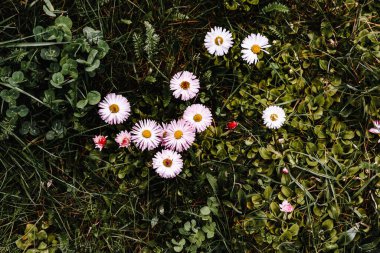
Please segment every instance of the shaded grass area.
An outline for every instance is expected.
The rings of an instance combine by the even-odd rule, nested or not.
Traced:
[[[200,242],[199,250],[206,252],[273,252],[275,248],[284,252],[333,252],[337,236],[341,251],[369,249],[376,253],[379,234],[378,214],[379,194],[377,139],[366,134],[372,119],[378,118],[378,43],[371,41],[354,41],[357,37],[370,35],[360,32],[365,29],[376,34],[379,19],[363,19],[363,13],[372,13],[380,7],[373,1],[365,1],[352,8],[342,1],[282,1],[291,11],[287,14],[276,12],[270,14],[259,11],[273,1],[262,1],[250,11],[227,10],[223,1],[78,1],[52,2],[57,10],[62,10],[74,20],[74,33],[79,33],[86,25],[101,30],[111,49],[95,79],[85,78],[82,84],[89,90],[94,89],[104,94],[115,91],[129,98],[134,109],[132,120],[121,127],[108,128],[100,122],[95,109],[78,122],[83,127],[80,134],[71,126],[63,139],[47,142],[43,135],[24,139],[16,132],[1,145],[0,212],[0,242],[5,251],[16,251],[14,242],[21,236],[27,223],[41,224],[45,220],[51,224],[47,231],[58,235],[61,252],[170,252],[175,244],[170,240],[186,239],[187,249]],[[167,87],[172,74],[184,69],[195,72],[201,79],[203,87],[198,100],[212,108],[215,116],[215,127],[200,137],[192,150],[186,155],[185,170],[178,179],[164,182],[151,171],[150,162],[152,154],[131,149],[120,151],[113,146],[102,154],[93,150],[91,138],[100,131],[110,135],[124,127],[128,129],[140,118],[148,117],[166,122],[181,115],[185,106],[172,98]],[[0,12],[2,41],[28,36],[37,24],[49,25],[52,19],[43,14],[41,3],[23,5],[6,0]],[[258,68],[245,65],[239,57],[239,43],[250,32],[266,33],[273,43],[273,51]],[[229,55],[222,59],[208,56],[202,44],[205,33],[216,24],[230,29],[235,37],[235,45]],[[269,102],[282,104],[290,115],[286,129],[272,134],[261,126],[261,111]],[[148,59],[143,50],[141,59],[136,57],[133,34],[145,34],[144,20],[150,22],[160,37],[160,42],[153,59]],[[286,217],[278,212],[276,204],[282,198],[292,198],[299,210],[293,216]],[[215,222],[214,237],[202,239],[197,231]],[[233,119],[240,121],[240,128],[234,132],[225,131],[224,124]],[[357,227],[354,239],[339,238],[342,233]],[[292,167],[289,175],[280,174],[283,167]],[[206,206],[212,210],[211,214],[204,215],[200,209]],[[186,230],[190,223],[196,221],[191,231]],[[47,111],[46,120],[55,116]],[[73,123],[68,115],[69,126]],[[277,141],[282,138],[286,144]]]

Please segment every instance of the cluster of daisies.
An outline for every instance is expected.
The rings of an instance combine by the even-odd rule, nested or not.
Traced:
[[[231,32],[221,27],[213,27],[211,31],[207,33],[204,40],[205,46],[210,54],[221,56],[227,54],[229,50],[233,45],[233,40]],[[255,64],[259,61],[258,56],[261,52],[270,53],[265,49],[270,47],[268,39],[264,36],[258,33],[259,34],[250,34],[243,40],[241,45],[242,49],[242,58],[249,64]]]
[[[119,132],[115,139],[120,148],[125,148],[130,146],[131,142],[138,148],[143,151],[156,149],[161,145],[164,149],[156,153],[152,161],[153,167],[160,176],[164,178],[172,178],[179,174],[183,167],[183,161],[180,153],[190,148],[195,139],[195,134],[204,131],[212,122],[212,115],[209,109],[201,104],[193,104],[186,109],[180,119],[174,120],[167,124],[165,123],[160,124],[153,120],[148,119],[140,120],[135,124],[130,132],[126,130]],[[99,114],[104,121],[109,124],[120,124],[127,120],[131,111],[130,103],[127,99],[121,95],[111,93],[106,96],[103,101],[99,103]],[[192,99],[198,94],[200,87],[200,81],[192,72],[186,71],[182,71],[175,74],[170,81],[170,88],[175,98],[185,101]],[[227,54],[233,43],[232,34],[224,28],[216,27],[206,34],[205,41],[205,45],[209,53],[219,56]],[[251,34],[241,42],[243,57],[249,64],[258,62],[258,55],[261,51],[268,53],[265,49],[270,47],[268,39],[260,34]],[[270,106],[264,110],[263,115],[264,123],[268,128],[275,129],[279,128],[285,123],[285,113],[283,109],[277,106]],[[99,135],[93,138],[96,148],[102,150],[106,144],[107,140],[107,136]],[[230,122],[228,126],[231,130],[237,126],[237,122]]]
[[[233,40],[231,32],[221,27],[213,27],[211,31],[207,33],[204,40],[205,46],[209,53],[217,56],[221,56],[227,54],[229,50],[233,45]],[[258,33],[259,34],[250,34],[243,40],[241,45],[242,49],[242,57],[248,64],[257,63],[259,59],[258,60],[258,56],[261,52],[270,53],[264,49],[270,48],[269,39],[264,36]],[[284,124],[286,116],[284,111],[281,107],[277,106],[270,106],[264,110],[263,115],[264,124],[269,128],[274,129],[278,129]]]
[[[124,130],[117,134],[115,140],[121,148],[129,147],[132,142],[133,144],[142,151],[147,150],[149,151],[162,146],[164,149],[156,153],[152,161],[153,167],[158,174],[164,178],[173,178],[181,172],[183,167],[183,161],[180,153],[190,148],[194,141],[196,133],[204,132],[212,122],[212,115],[210,110],[205,106],[201,104],[194,104],[187,107],[180,119],[173,120],[169,123],[162,123],[160,124],[153,120],[148,119],[140,120],[133,126],[131,131]],[[127,120],[131,112],[130,102],[121,95],[110,93],[99,104],[99,114],[104,121],[109,124],[120,124]],[[175,97],[185,101],[195,97],[199,91],[200,85],[199,79],[192,73],[187,71],[183,71],[174,75],[170,82],[170,87]],[[107,140],[107,136],[99,135],[93,138],[96,148],[102,150],[106,144]]]

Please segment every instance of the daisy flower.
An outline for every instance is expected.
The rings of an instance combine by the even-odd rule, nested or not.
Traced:
[[[286,200],[285,199],[282,203],[282,204],[279,205],[280,209],[280,211],[288,213],[292,212],[294,209],[294,207]]]
[[[183,115],[183,119],[190,123],[196,130],[197,132],[201,132],[207,129],[207,127],[211,125],[212,121],[212,116],[211,112],[208,108],[201,104],[193,104],[186,109]]]
[[[182,119],[178,120],[173,120],[168,126],[166,131],[167,135],[164,139],[164,143],[165,147],[178,152],[183,152],[181,151],[186,150],[191,146],[195,139],[195,130],[190,123]]]
[[[115,139],[115,141],[119,144],[119,148],[126,147],[128,147],[130,144],[131,136],[129,132],[125,130],[123,131],[122,131],[118,134],[117,135]]]
[[[136,123],[132,129],[131,134],[131,139],[139,149],[143,150],[148,149],[146,150],[151,150],[157,147],[160,143],[160,138],[162,131],[161,127],[153,120],[145,119],[147,120],[141,120],[137,123]]]
[[[250,34],[249,36],[244,39],[241,45],[243,49],[242,52],[243,53],[242,57],[248,64],[252,64],[252,63],[256,64],[258,61],[258,54],[262,51],[268,54],[270,53],[264,49],[269,47],[272,46],[268,44],[268,39],[260,34]]]
[[[192,73],[188,71],[183,71],[175,74],[170,81],[170,90],[172,90],[175,98],[180,98],[184,101],[186,101],[190,99],[195,97],[198,92],[200,87],[200,83],[196,76]]]
[[[271,129],[277,129],[281,127],[284,123],[286,118],[284,110],[281,107],[277,106],[270,106],[263,111],[263,115],[262,117],[266,126]]]
[[[210,54],[215,54],[213,55],[221,56],[228,53],[229,48],[231,48],[233,44],[232,34],[227,30],[221,27],[215,27],[211,29],[211,31],[207,33],[205,38],[204,41],[205,42],[205,46]]]
[[[182,170],[183,166],[183,163],[182,158],[180,154],[174,151],[170,150],[162,150],[164,151],[157,152],[152,161],[153,161],[153,167],[160,177],[165,178],[173,178],[177,176]]]
[[[95,148],[97,148],[101,151],[104,147],[106,144],[107,140],[107,136],[99,135],[95,135],[95,138],[94,136],[93,140],[95,144]]]
[[[375,120],[377,121],[373,121],[374,127],[374,128],[369,129],[369,133],[370,132],[374,134],[380,135],[380,120]],[[378,142],[379,144],[380,142],[380,138]]]
[[[99,113],[102,119],[107,123],[112,125],[113,124],[119,124],[123,122],[129,117],[130,113],[131,110],[129,101],[124,97],[120,95],[116,95],[115,93],[110,93],[105,97],[103,101],[99,103]]]

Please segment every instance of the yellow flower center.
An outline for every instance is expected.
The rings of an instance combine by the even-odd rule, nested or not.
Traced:
[[[175,131],[174,136],[176,140],[177,138],[177,140],[181,138],[182,138],[183,134],[184,133],[180,130],[176,130],[178,131]]]
[[[276,121],[278,119],[278,115],[276,114],[272,114],[271,113],[270,118],[272,121]]]
[[[255,46],[254,44],[251,48],[251,51],[255,54],[256,54],[260,53],[261,49],[261,47],[260,46],[255,44]]]
[[[145,130],[142,132],[142,136],[145,138],[150,138],[151,136],[151,131],[149,130]]]
[[[190,85],[191,84],[187,81],[182,81],[180,85],[181,88],[185,90],[189,89]]]
[[[221,46],[219,45],[223,44],[223,38],[219,36],[218,35],[215,39],[215,41],[214,41],[216,45]]]
[[[163,165],[166,167],[171,167],[173,162],[171,161],[173,160],[166,158],[168,159],[164,159],[163,161]]]
[[[200,122],[202,119],[202,115],[198,114],[196,114],[193,116],[193,120],[196,122]]]
[[[118,105],[116,104],[112,104],[109,106],[109,111],[110,109],[111,113],[115,113],[119,112],[120,109]]]

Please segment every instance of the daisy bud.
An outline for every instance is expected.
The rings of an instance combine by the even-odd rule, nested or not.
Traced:
[[[238,126],[238,122],[234,121],[229,122],[227,123],[227,127],[229,130],[233,130]]]
[[[294,209],[294,207],[286,200],[285,199],[282,203],[282,204],[279,205],[280,209],[280,211],[288,213],[292,212]]]
[[[98,135],[94,137],[93,140],[95,144],[95,148],[97,148],[101,151],[106,144],[107,140],[106,141],[107,137],[108,136]]]
[[[117,135],[115,139],[115,140],[119,145],[120,148],[124,147],[128,147],[130,145],[131,137],[130,133],[129,132],[125,130],[126,131],[122,131],[118,134]]]
[[[282,171],[283,174],[288,174],[289,172],[287,168],[283,168]]]

